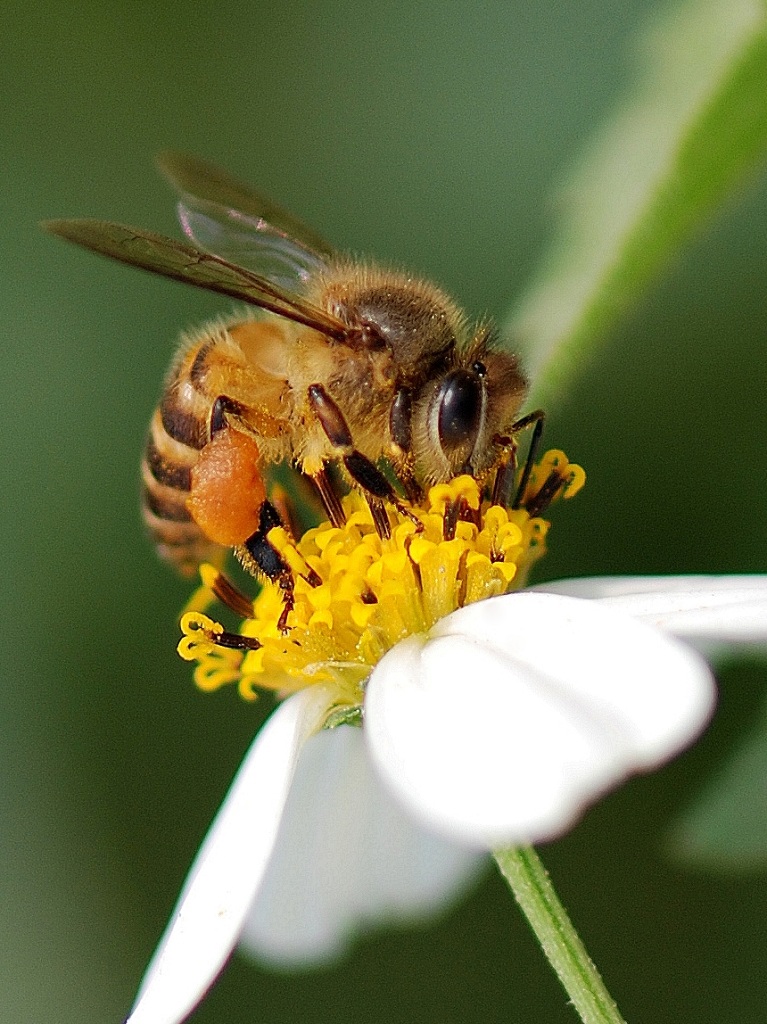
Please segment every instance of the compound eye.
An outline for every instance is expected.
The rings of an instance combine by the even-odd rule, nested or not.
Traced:
[[[480,429],[483,405],[483,386],[478,376],[465,370],[457,370],[447,376],[441,384],[437,398],[438,402],[437,427],[439,440],[442,448],[447,454],[471,442],[472,447]]]

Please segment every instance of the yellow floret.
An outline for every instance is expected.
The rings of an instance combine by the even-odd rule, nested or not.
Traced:
[[[508,509],[483,501],[480,485],[466,474],[431,488],[421,505],[409,507],[423,527],[391,508],[391,538],[380,539],[366,501],[355,491],[341,500],[347,520],[342,528],[325,523],[306,532],[296,543],[281,526],[270,531],[268,539],[290,568],[296,582],[285,631],[280,628],[286,594],[277,583],[265,582],[241,628],[242,636],[258,640],[260,649],[243,651],[216,646],[224,627],[201,612],[209,604],[214,570],[202,568],[203,584],[182,620],[181,657],[196,661],[195,682],[207,691],[235,682],[243,698],[253,700],[259,690],[288,692],[318,683],[337,685],[339,708],[360,705],[365,681],[384,653],[406,636],[427,631],[438,620],[465,605],[525,586],[532,564],[544,553],[549,522],[526,511],[524,496],[520,508]],[[563,482],[558,496],[571,497],[582,486],[586,475],[560,451],[548,451],[534,468],[524,494],[535,496],[555,470]]]

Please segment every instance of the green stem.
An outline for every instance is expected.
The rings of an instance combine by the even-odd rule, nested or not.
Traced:
[[[517,901],[538,939],[547,958],[557,974],[584,1024],[625,1024],[623,1019],[556,894],[548,875],[533,847],[520,847],[495,852],[494,856]]]

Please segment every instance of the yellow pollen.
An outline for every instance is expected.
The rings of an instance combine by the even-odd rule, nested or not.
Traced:
[[[223,626],[200,611],[212,601],[211,590],[218,570],[201,566],[202,583],[181,621],[180,656],[196,663],[194,682],[206,692],[234,682],[243,698],[251,700],[264,690],[285,694],[316,683],[337,687],[336,708],[354,708],[361,704],[365,681],[384,653],[408,635],[427,632],[434,623],[462,606],[525,586],[532,566],[544,553],[549,522],[527,510],[547,505],[536,498],[551,487],[553,497],[572,497],[584,483],[586,474],[560,451],[548,451],[534,467],[518,509],[507,509],[483,499],[481,485],[468,474],[432,487],[421,504],[409,506],[422,528],[390,506],[391,537],[381,540],[364,497],[355,491],[341,499],[347,520],[342,528],[325,523],[309,530],[295,543],[281,526],[271,530],[267,538],[289,567],[294,578],[293,606],[284,620],[285,592],[277,583],[265,582],[238,634],[225,633]]]

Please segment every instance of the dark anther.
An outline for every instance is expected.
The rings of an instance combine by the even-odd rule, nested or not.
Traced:
[[[416,561],[414,560],[410,550],[411,544],[411,538],[407,537],[405,543],[405,547],[411,566],[417,589],[422,592],[423,588],[422,579],[420,568]]]
[[[452,501],[446,506],[443,521],[443,536],[445,541],[453,540],[455,537],[457,523],[459,519],[460,506],[459,501]]]
[[[446,505],[443,521],[443,536],[446,541],[454,539],[458,522],[463,521],[472,523],[479,527],[480,509],[473,509],[464,496],[460,497]]]
[[[469,553],[467,548],[460,555],[457,571],[457,578],[459,582],[459,587],[456,602],[458,607],[462,607],[466,604],[466,599],[468,583],[468,574],[466,569]]]

